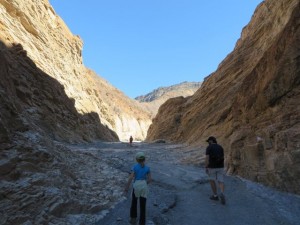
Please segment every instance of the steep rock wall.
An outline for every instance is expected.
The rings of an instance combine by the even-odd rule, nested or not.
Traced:
[[[26,56],[27,53],[20,44],[7,46],[0,41],[0,157],[0,224],[12,225],[18,224],[85,224],[90,219],[96,220],[101,214],[102,209],[111,207],[114,202],[121,197],[122,193],[122,172],[111,167],[101,158],[99,152],[88,152],[84,149],[77,152],[69,149],[64,145],[64,141],[71,143],[84,142],[93,140],[118,141],[117,135],[101,123],[96,113],[90,113],[82,114],[78,113],[74,105],[75,101],[67,96],[62,85],[53,78],[40,70],[30,58]],[[111,179],[107,179],[108,170]]]
[[[100,139],[110,141],[118,140],[117,135],[106,127],[102,125],[96,113],[79,114],[75,108],[73,99],[68,98],[62,85],[54,79],[39,69],[31,59],[27,57],[27,53],[20,44],[13,45],[9,47],[5,46],[0,40],[0,72],[0,92],[1,106],[0,113],[1,133],[1,144],[10,142],[17,133],[36,132],[54,139],[72,142],[85,141],[89,141],[95,139]]]
[[[229,54],[219,66],[216,72],[207,77],[199,90],[190,98],[178,98],[169,100],[161,107],[148,132],[147,140],[164,139],[177,142],[186,142],[190,144],[205,146],[205,139],[213,134],[225,148],[227,168],[229,172],[287,191],[300,193],[300,170],[299,166],[300,156],[300,107],[299,103],[300,95],[300,51],[299,47],[300,39],[299,21],[300,11],[299,0],[282,0],[276,1],[266,0],[257,8],[250,22],[243,30],[241,37],[238,41],[233,52]]]
[[[137,102],[128,98],[122,93],[113,87],[107,82],[88,69],[83,65],[81,52],[83,43],[79,36],[74,36],[62,20],[57,15],[47,0],[21,0],[0,0],[0,12],[1,16],[0,27],[0,39],[8,46],[14,43],[20,43],[27,52],[28,55],[40,69],[55,79],[64,86],[67,95],[75,100],[75,106],[77,111],[82,114],[94,112],[97,114],[102,123],[117,133],[120,139],[128,139],[129,135],[134,135],[136,139],[144,139],[146,135],[147,129],[151,122],[149,114],[145,112],[139,107]],[[110,103],[113,98],[114,104]]]

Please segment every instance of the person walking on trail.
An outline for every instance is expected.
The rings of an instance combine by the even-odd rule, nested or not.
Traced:
[[[132,146],[133,141],[133,137],[131,136],[130,135],[129,142],[130,146]]]
[[[149,167],[145,165],[145,155],[143,152],[139,152],[136,154],[136,158],[137,164],[133,165],[132,171],[129,177],[127,184],[125,188],[125,190],[126,194],[133,179],[134,181],[133,185],[132,198],[130,210],[130,220],[131,224],[136,224],[137,218],[137,202],[139,197],[140,210],[140,214],[139,225],[145,225],[146,223],[146,202],[148,194],[148,185],[151,181],[151,176],[150,169]]]
[[[225,204],[225,198],[224,191],[225,187],[224,182],[224,151],[221,145],[217,144],[217,141],[215,137],[211,136],[206,140],[209,144],[207,148],[206,149],[206,158],[205,162],[206,172],[208,174],[213,195],[209,197],[211,200],[215,200],[218,201],[220,196],[221,202],[223,204]],[[217,182],[218,184],[221,192],[219,196],[218,197],[217,188]]]

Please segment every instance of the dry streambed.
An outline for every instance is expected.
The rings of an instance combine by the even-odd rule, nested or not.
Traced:
[[[152,170],[153,182],[150,186],[150,195],[147,202],[147,225],[179,225],[220,224],[224,225],[245,224],[284,224],[289,225],[298,224],[300,219],[300,200],[299,196],[276,191],[258,184],[234,177],[226,177],[226,189],[227,203],[225,207],[218,202],[211,202],[208,198],[211,193],[206,175],[202,167],[185,164],[190,160],[185,156],[192,156],[191,161],[195,162],[197,149],[187,149],[179,145],[136,143],[131,147],[124,143],[106,143],[99,142],[95,143],[70,145],[61,143],[48,144],[45,150],[45,143],[33,146],[27,145],[1,152],[0,215],[0,224],[6,225],[13,224],[41,224],[88,225],[92,224],[101,225],[128,225],[130,201],[129,195],[124,197],[123,191],[130,169],[135,162],[134,156],[137,151],[146,151],[147,163]]]
[[[280,192],[256,183],[251,182],[237,177],[228,176],[225,180],[226,184],[226,190],[227,204],[224,206],[217,202],[212,202],[209,198],[211,191],[204,169],[199,166],[185,164],[189,161],[186,157],[186,150],[183,146],[177,145],[155,144],[145,144],[141,143],[135,145],[135,148],[123,150],[116,150],[110,151],[111,157],[116,159],[115,162],[123,161],[122,166],[118,166],[126,173],[134,162],[134,154],[138,151],[144,151],[148,156],[147,164],[151,167],[152,175],[154,181],[150,186],[151,191],[147,204],[147,225],[182,225],[186,224],[191,225],[207,224],[238,225],[243,224],[247,225],[258,224],[270,225],[279,224],[289,225],[298,224],[300,219],[300,196]],[[129,219],[130,195],[128,198],[117,205],[114,209],[110,210],[106,217],[97,222],[97,225],[129,225]],[[196,151],[202,151],[194,149],[187,152],[194,156]],[[190,161],[195,161],[193,157]]]

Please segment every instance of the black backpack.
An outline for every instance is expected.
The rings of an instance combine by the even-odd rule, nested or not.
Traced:
[[[223,166],[224,158],[224,152],[223,154],[222,147],[220,146],[215,146],[211,149],[210,154],[211,162],[217,166]]]

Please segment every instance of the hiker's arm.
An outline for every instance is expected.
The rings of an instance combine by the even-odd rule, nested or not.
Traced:
[[[206,155],[205,162],[206,173],[208,173],[209,157],[209,155]]]
[[[129,187],[134,177],[134,172],[132,172],[129,177],[128,180],[128,181],[125,188],[125,192],[128,192]]]
[[[205,162],[205,168],[208,168],[209,162],[209,155],[206,155]]]
[[[210,151],[210,147],[209,145],[206,149],[205,155],[206,155],[205,161],[205,165],[206,171],[207,173],[207,169],[209,165],[209,159]]]
[[[152,181],[151,173],[149,172],[147,176],[147,184],[151,183]]]

